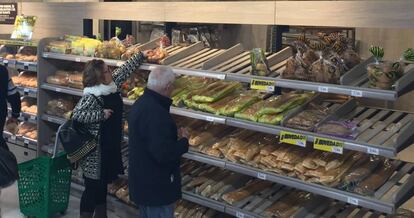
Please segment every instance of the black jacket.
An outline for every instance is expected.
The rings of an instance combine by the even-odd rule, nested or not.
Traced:
[[[5,123],[7,115],[7,102],[9,102],[12,108],[12,116],[15,118],[19,117],[21,106],[20,95],[16,88],[9,77],[7,68],[1,65],[0,66],[0,126],[1,134],[3,134],[3,130]],[[3,138],[1,136],[0,141],[0,146],[5,147],[6,147],[5,143]]]
[[[188,151],[188,140],[184,138],[177,140],[177,127],[169,112],[172,101],[168,98],[161,95],[149,89],[146,89],[143,96],[138,100],[133,105],[128,118],[129,138],[129,191],[131,200],[138,205],[149,206],[159,206],[171,204],[181,198],[181,186],[180,163],[181,156]]]

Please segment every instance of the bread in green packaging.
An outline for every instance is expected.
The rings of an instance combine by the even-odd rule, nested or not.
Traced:
[[[259,101],[252,105],[239,112],[235,113],[234,117],[237,118],[252,121],[257,122],[258,118],[259,120],[258,112],[263,106],[265,102],[266,101]]]
[[[196,102],[205,103],[211,103],[217,101],[238,89],[242,88],[242,84],[237,82],[232,82],[218,81],[207,86],[206,88],[202,89],[203,91],[199,94],[192,96],[192,100]]]
[[[260,100],[259,93],[253,90],[250,90],[239,94],[238,97],[234,98],[228,102],[227,103],[227,104],[218,111],[218,114],[226,116],[234,116],[234,114],[259,101]]]

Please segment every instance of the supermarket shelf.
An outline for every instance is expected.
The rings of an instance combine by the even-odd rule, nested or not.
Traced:
[[[24,136],[17,136],[10,133],[6,131],[4,131],[3,134],[3,136],[6,140],[8,142],[19,145],[23,147],[26,147],[31,149],[35,151],[37,150],[37,144],[38,146],[37,140],[31,139]]]
[[[190,192],[183,191],[182,196],[183,199],[203,206],[216,210],[220,212],[225,212],[225,205],[222,203],[211,200],[194,194]],[[130,212],[128,214],[134,213],[138,214],[138,209],[134,206],[125,203],[113,196],[109,195],[107,197],[109,205],[107,206],[110,208],[114,211],[116,212],[119,210],[125,210]],[[75,196],[80,198],[84,189],[84,186],[75,181],[71,183],[71,194]],[[131,216],[127,216],[125,217],[129,217]]]
[[[221,51],[216,55],[212,55],[209,60],[202,56],[203,50],[195,50],[187,55],[195,55],[195,60],[198,56],[203,61],[196,65],[189,65],[186,58],[174,62],[170,64],[176,74],[212,78],[223,80],[245,82],[249,83],[254,79],[275,81],[277,87],[313,91],[319,92],[340,94],[357,97],[371,98],[385,100],[395,100],[400,96],[414,89],[414,68],[409,69],[404,76],[395,83],[395,90],[384,90],[367,88],[368,79],[365,70],[368,63],[372,62],[372,58],[368,59],[341,77],[341,85],[293,80],[279,78],[279,75],[287,59],[291,54],[291,49],[287,48],[276,54],[269,54],[268,58],[270,67],[275,72],[268,77],[254,76],[249,74],[250,68],[249,53],[241,51],[234,53],[234,47],[226,51]],[[46,58],[78,62],[86,62],[95,58],[81,56],[44,52],[42,57]],[[106,59],[101,59],[111,66],[121,66],[125,61]],[[143,64],[139,69],[150,70],[158,65],[150,64]],[[209,48],[203,53],[211,52]],[[219,65],[212,66],[212,62]],[[181,66],[192,67],[192,68],[184,68]],[[226,61],[230,63],[225,65]],[[203,69],[208,67],[210,69]]]
[[[396,171],[395,175],[389,179],[387,183],[380,187],[373,197],[364,196],[317,184],[305,182],[299,179],[268,172],[259,169],[244,165],[235,163],[221,159],[210,157],[206,155],[195,152],[189,152],[182,157],[211,165],[218,166],[231,171],[273,182],[306,191],[323,196],[359,206],[390,214],[394,212],[406,199],[410,197],[410,192],[412,192],[414,187],[414,164],[409,163],[393,162],[398,165],[400,170]],[[398,185],[399,181],[405,176],[409,177],[403,184]],[[392,197],[384,198],[385,195],[389,196],[389,191],[391,191]],[[393,186],[398,186],[397,190],[392,191]]]
[[[26,46],[37,47],[38,46],[38,42],[36,41],[22,41],[16,40],[4,39],[0,39],[0,44],[3,45],[11,45],[22,46]]]
[[[107,207],[119,216],[122,217],[137,217],[138,215],[138,209],[134,206],[125,203],[113,196],[109,195],[107,197]],[[79,198],[82,196],[82,192],[84,191],[84,185],[80,184],[75,181],[74,180],[71,184],[71,195],[75,196]]]
[[[397,130],[401,129],[402,133],[398,135],[397,145],[389,144],[391,145],[380,143],[376,144],[369,141],[352,140],[315,133],[279,126],[269,125],[237,119],[229,117],[218,116],[213,114],[176,107],[171,107],[170,112],[175,115],[183,116],[215,123],[224,124],[235,127],[247,129],[254,131],[277,135],[282,131],[285,131],[303,135],[307,137],[307,141],[313,143],[315,137],[324,138],[339,141],[344,143],[344,149],[358,151],[371,154],[379,155],[392,158],[397,156],[398,151],[400,151],[407,142],[412,139],[412,134],[409,130],[414,126],[414,122],[412,122],[412,114],[404,113],[405,115],[404,125],[396,124],[399,128],[393,127],[393,131],[386,134],[395,134],[389,136],[396,136]],[[342,108],[340,112],[345,113],[353,114],[353,109],[361,111],[362,110],[367,110],[367,112],[377,113],[381,115],[387,115],[394,111],[382,109],[374,109],[355,107],[355,102],[351,101]],[[82,90],[48,84],[44,84],[40,87],[44,89],[67,94],[79,96],[82,96]],[[132,105],[134,101],[124,98],[123,102],[127,105]],[[370,128],[370,126],[364,125],[365,130]],[[376,124],[376,122],[372,122],[371,125]],[[399,118],[397,116],[393,118]],[[380,139],[377,138],[375,141]],[[383,117],[378,117],[379,119]]]
[[[18,70],[23,70],[37,72],[37,62],[33,62],[21,61],[10,59],[6,59],[0,58],[0,64],[6,66],[6,67]]]
[[[22,121],[27,121],[31,123],[37,124],[37,114],[28,113],[24,112],[21,112],[20,115],[19,120]],[[8,108],[8,116],[11,117],[11,114],[12,112],[11,108]]]
[[[61,86],[49,84],[42,84],[41,87],[43,89],[66,94],[78,96],[82,96],[82,90],[72,88]]]
[[[225,207],[226,207],[224,203],[212,200],[199,195],[197,195],[187,191],[183,191],[182,193],[182,197],[183,199],[200,205],[216,210],[220,212],[225,212]]]
[[[19,91],[21,95],[28,96],[30,97],[37,98],[38,89],[37,88],[27,87],[17,86],[17,90]]]
[[[66,120],[66,119],[59,117],[49,115],[45,114],[43,115],[42,116],[42,120],[47,121],[51,123],[57,124],[59,125],[63,124]]]

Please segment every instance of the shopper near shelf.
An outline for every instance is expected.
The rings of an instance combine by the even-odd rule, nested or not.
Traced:
[[[170,113],[170,107],[172,103],[171,96],[175,75],[169,67],[159,66],[151,71],[146,88],[143,95],[134,103],[128,117],[129,139],[129,190],[131,200],[139,206],[139,213],[141,218],[170,218],[174,217],[174,203],[181,198],[181,185],[180,160],[182,155],[188,151],[188,132],[184,129],[177,130],[177,127]],[[176,136],[179,135],[180,139]]]
[[[83,83],[84,87],[83,96],[74,109],[73,114],[73,120],[86,126],[89,131],[99,139],[96,149],[81,160],[79,164],[83,172],[84,178],[85,189],[82,195],[80,207],[80,218],[89,218],[93,216],[97,218],[106,218],[106,205],[107,185],[117,179],[120,174],[123,174],[123,165],[121,155],[122,127],[123,105],[122,99],[119,91],[121,86],[126,80],[141,64],[146,56],[141,52],[136,54],[118,68],[112,73],[103,60],[93,60],[86,63],[83,75]]]
[[[9,76],[9,73],[6,67],[0,65],[0,126],[1,134],[3,133],[4,128],[6,121],[8,111],[7,110],[7,102],[9,102],[12,108],[12,117],[7,120],[7,124],[10,125],[15,124],[13,125],[17,126],[17,119],[20,115],[21,105],[20,95]],[[0,195],[1,193],[1,186],[13,183],[17,176],[17,164],[16,159],[13,153],[9,151],[8,147],[3,135],[0,136],[0,152],[5,152],[0,155],[0,166]],[[11,176],[10,172],[12,172],[16,176]]]
[[[6,123],[13,123],[17,124],[17,119],[20,115],[21,109],[21,104],[20,95],[9,76],[8,71],[6,67],[0,65],[0,129],[3,134],[3,130],[6,120],[8,111],[7,110],[7,101],[11,105],[12,111],[12,117]],[[0,147],[8,149],[5,141],[3,137],[0,137]]]

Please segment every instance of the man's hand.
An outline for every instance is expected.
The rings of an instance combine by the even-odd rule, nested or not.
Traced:
[[[190,136],[189,132],[186,128],[182,128],[182,126],[178,131],[179,136],[182,138],[187,138],[187,140]]]
[[[113,110],[109,109],[104,109],[104,117],[105,119],[109,119],[113,112]]]

